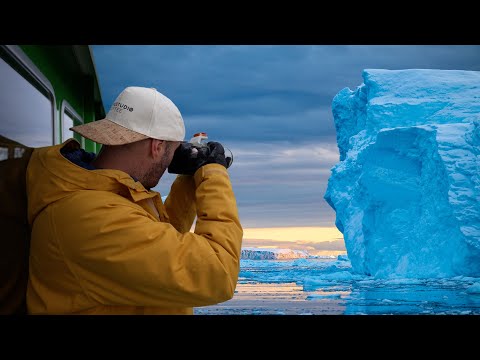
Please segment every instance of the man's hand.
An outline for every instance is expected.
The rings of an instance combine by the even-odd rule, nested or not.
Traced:
[[[207,146],[199,147],[194,146],[190,143],[182,143],[177,149],[174,154],[174,156],[168,168],[169,173],[192,175],[201,167],[207,164],[215,163],[220,164],[227,168],[229,167],[232,161],[230,157],[225,158],[225,152],[224,148],[219,142],[207,142]]]
[[[228,163],[225,157],[225,152],[224,148],[220,143],[211,141],[207,143],[207,145],[209,149],[209,153],[206,160],[206,163],[217,163],[222,165],[226,168],[228,168]]]

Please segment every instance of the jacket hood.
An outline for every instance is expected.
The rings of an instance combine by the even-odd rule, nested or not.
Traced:
[[[70,139],[62,144],[46,147],[36,148],[33,152],[27,168],[26,184],[28,200],[28,221],[31,226],[39,213],[50,204],[72,195],[77,191],[86,190],[109,191],[130,199],[135,202],[148,198],[159,196],[157,192],[147,190],[139,181],[135,181],[130,175],[120,170],[104,169],[88,170],[71,162],[62,155],[60,150],[65,147],[69,150],[75,150],[80,149],[80,144],[74,139]]]

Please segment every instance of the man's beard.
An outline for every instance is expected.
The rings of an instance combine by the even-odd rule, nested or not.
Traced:
[[[169,151],[165,151],[162,157],[159,162],[150,167],[150,168],[144,177],[144,181],[142,181],[142,185],[148,190],[154,187],[158,184],[160,179],[163,175],[168,166],[168,157]]]

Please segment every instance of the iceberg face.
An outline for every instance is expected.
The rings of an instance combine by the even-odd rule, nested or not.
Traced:
[[[364,70],[364,83],[354,91],[345,88],[336,95],[332,106],[341,161],[333,167],[325,198],[336,212],[336,225],[343,234],[349,259],[355,272],[378,277],[447,277],[459,275],[480,276],[480,72],[445,70]]]

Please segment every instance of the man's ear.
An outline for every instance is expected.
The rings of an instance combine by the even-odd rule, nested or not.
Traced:
[[[156,159],[162,156],[162,155],[164,151],[164,146],[165,140],[151,139],[151,146],[150,144],[151,150],[150,148],[151,152],[153,158]]]

